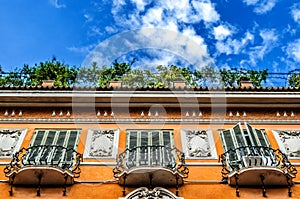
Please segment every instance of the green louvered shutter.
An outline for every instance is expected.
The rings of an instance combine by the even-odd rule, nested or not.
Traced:
[[[65,152],[64,159],[65,165],[68,165],[73,164],[74,156],[73,150],[76,150],[77,148],[78,140],[79,136],[79,132],[77,131],[71,131],[70,130],[68,139],[66,141],[65,146],[67,149],[66,154]]]
[[[169,149],[174,149],[173,135],[173,131],[167,130],[129,130],[127,133],[127,141],[126,145],[129,150],[127,157],[128,161],[127,165],[130,167],[135,166],[150,166],[148,165],[160,166],[173,164],[175,160],[175,156],[174,152]]]
[[[28,164],[32,164],[39,165],[55,165],[63,168],[69,166],[73,164],[73,157],[74,159],[73,149],[76,150],[77,148],[79,137],[81,130],[36,130],[31,141],[30,146],[31,149],[28,151],[24,162]],[[66,151],[64,148],[65,146],[67,149]]]

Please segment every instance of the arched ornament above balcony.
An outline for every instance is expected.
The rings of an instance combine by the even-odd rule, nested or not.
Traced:
[[[138,199],[142,198],[155,199],[183,199],[182,197],[178,197],[174,194],[168,190],[160,187],[157,187],[151,190],[145,187],[141,187],[133,191],[124,198],[118,198],[121,199]]]

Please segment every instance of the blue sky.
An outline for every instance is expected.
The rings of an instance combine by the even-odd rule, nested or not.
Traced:
[[[145,0],[46,0],[39,1],[34,0],[1,0],[0,13],[0,64],[5,71],[11,70],[24,64],[32,65],[41,61],[49,60],[54,56],[70,65],[81,66],[88,55],[100,44],[126,32],[137,33],[133,31],[145,28],[164,29],[169,31],[155,36],[161,38],[160,42],[164,42],[169,39],[172,32],[183,36],[197,45],[197,52],[201,59],[197,59],[200,67],[206,65],[213,65],[219,68],[244,68],[261,70],[268,68],[270,72],[287,72],[300,67],[300,3],[296,0],[168,0],[161,1]],[[135,67],[152,67],[159,64],[165,65],[176,64],[184,66],[190,64],[190,59],[184,56],[192,53],[193,49],[183,53],[176,53],[173,48],[164,49],[161,45],[148,47],[146,41],[140,49],[134,48],[110,58],[126,61],[136,58]],[[172,44],[179,42],[179,40],[173,39]],[[150,39],[148,44],[154,41]]]

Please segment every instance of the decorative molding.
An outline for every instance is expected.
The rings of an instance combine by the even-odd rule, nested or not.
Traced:
[[[0,129],[0,158],[11,158],[13,154],[20,150],[20,148],[24,139],[27,129]]]
[[[217,159],[217,155],[215,147],[214,139],[213,138],[212,131],[210,130],[202,130],[196,129],[184,130],[186,129],[182,130],[181,131],[182,147],[185,154],[186,159]]]
[[[274,130],[272,131],[275,137],[281,151],[287,155],[289,159],[300,159],[300,130]]]
[[[222,167],[222,164],[218,162],[187,162],[183,165],[188,167],[192,166],[197,167]],[[80,166],[110,166],[114,167],[117,166],[117,162],[113,161],[114,162],[105,162],[101,161],[95,162],[85,161],[80,163]],[[5,161],[1,162],[0,160],[0,166],[4,166],[9,164],[11,162]],[[300,166],[300,163],[293,163],[293,165],[298,166]]]
[[[244,123],[242,122],[247,122],[253,124],[278,124],[276,125],[285,124],[283,125],[290,124],[299,124],[300,120],[298,119],[239,119],[221,119],[199,118],[107,118],[109,117],[103,118],[58,118],[54,117],[50,118],[19,118],[13,117],[15,118],[0,118],[0,123],[11,123],[18,124],[23,123],[21,124],[27,123],[26,124],[30,123],[43,124],[72,124],[76,123],[81,124],[93,124],[97,123],[110,124],[120,123],[125,124],[130,124],[135,123],[140,124],[144,123],[161,124],[179,124],[177,123],[184,124],[235,124],[239,122]]]
[[[178,197],[174,194],[165,188],[157,187],[151,190],[145,187],[141,187],[133,191],[123,198],[118,198],[121,199],[139,199],[143,198],[148,199],[183,199],[185,198],[179,197]]]
[[[89,128],[86,142],[85,149],[83,156],[85,158],[92,158],[96,159],[107,158],[116,158],[117,153],[118,149],[119,135],[119,130],[103,129],[90,129]]]

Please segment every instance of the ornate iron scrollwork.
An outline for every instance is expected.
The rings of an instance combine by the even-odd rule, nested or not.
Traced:
[[[160,146],[154,145],[156,146],[140,146],[129,149],[128,148],[117,157],[117,166],[113,169],[114,177],[118,178],[120,174],[131,169],[132,168],[140,166],[160,166],[169,169],[173,171],[177,171],[179,174],[185,178],[188,177],[189,169],[185,165],[185,154],[180,151],[176,148],[172,148],[165,146]]]
[[[19,151],[13,155],[12,161],[4,168],[4,172],[7,177],[9,174],[22,168],[28,166],[51,166],[59,168],[63,170],[68,170],[74,174],[74,178],[78,178],[80,174],[80,169],[79,165],[82,160],[82,154],[78,153],[72,148],[67,148],[62,146],[48,145],[37,145],[39,146],[34,146],[27,148],[23,148]],[[33,152],[37,151],[40,153],[40,157],[38,160],[35,158],[30,158]],[[59,154],[64,153],[64,156],[56,156],[55,153]],[[50,152],[54,155],[49,156]]]

